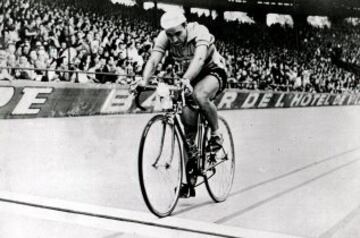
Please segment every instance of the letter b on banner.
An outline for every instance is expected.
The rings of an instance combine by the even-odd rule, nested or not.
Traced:
[[[129,94],[128,90],[123,89],[117,90],[118,89],[113,89],[108,96],[106,100],[101,109],[101,113],[113,113],[128,112],[132,104],[133,99],[132,95]]]

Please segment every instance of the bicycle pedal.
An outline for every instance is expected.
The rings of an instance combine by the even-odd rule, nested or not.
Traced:
[[[182,184],[180,190],[179,198],[180,197],[181,198],[186,198],[195,197],[196,194],[195,189],[194,187],[187,184]]]
[[[214,162],[221,160],[224,160],[224,158],[227,158],[227,155],[224,149],[223,148],[215,152],[208,152],[209,156],[209,161]]]
[[[222,136],[223,135],[218,135],[220,136],[211,136],[208,142],[208,145],[206,146],[206,150],[211,153],[215,153],[223,148],[223,144],[224,140]]]

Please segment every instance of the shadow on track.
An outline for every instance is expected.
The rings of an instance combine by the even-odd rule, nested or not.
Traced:
[[[270,183],[292,175],[305,170],[326,162],[336,159],[342,156],[359,150],[360,147],[357,147],[350,150],[342,152],[338,154],[319,160],[309,164],[290,171],[286,173],[280,175],[260,182],[255,184],[233,192],[229,196],[229,198],[246,192],[256,188]],[[199,208],[204,207],[213,203],[212,201],[208,201],[181,209],[177,211],[173,212],[173,215],[177,215]],[[255,204],[248,208],[241,210],[240,214],[252,209],[264,203],[268,200],[269,201],[275,198],[267,199],[257,205]],[[287,193],[286,191],[290,190],[290,191],[294,190],[300,186],[293,187],[284,192]],[[221,219],[215,222],[219,223],[226,222]],[[317,177],[309,181],[311,182],[321,177]],[[284,194],[283,192],[275,196],[278,197]],[[346,164],[339,167],[339,169],[349,164]],[[354,160],[349,163],[353,163],[359,160]],[[324,176],[330,173],[327,171]],[[332,170],[329,172],[334,172],[337,170]]]

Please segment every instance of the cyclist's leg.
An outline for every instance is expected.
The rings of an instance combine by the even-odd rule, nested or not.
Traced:
[[[187,143],[187,147],[190,147],[194,145],[197,131],[197,121],[198,113],[197,111],[192,109],[188,106],[187,106],[183,108],[183,111],[181,115],[181,119],[184,127],[186,139],[187,140],[183,143]],[[190,197],[195,196],[195,190],[193,186],[195,184],[191,184],[191,180],[192,176],[190,174],[190,170],[195,171],[193,170],[196,165],[194,164],[196,159],[195,156],[196,151],[187,151],[187,153],[184,153],[184,161],[186,169],[186,182],[182,187],[180,192],[180,196],[183,197]],[[192,150],[198,150],[194,147],[188,149]],[[192,164],[188,164],[190,158],[191,160],[192,158]]]
[[[220,86],[218,78],[213,75],[207,75],[195,85],[193,93],[193,97],[195,101],[200,107],[201,110],[203,114],[206,118],[212,131],[213,132],[217,132],[218,128],[218,116],[217,109],[214,103],[211,99],[215,98]]]
[[[198,111],[193,109],[188,106],[187,106],[183,108],[183,113],[181,114],[181,118],[184,128],[186,140],[184,143],[186,143],[189,150],[184,154],[185,164],[192,158],[196,159],[196,156],[198,156],[197,152],[198,152],[197,148],[195,144],[195,139],[197,131],[197,125]]]
[[[181,115],[181,119],[184,127],[185,134],[187,147],[190,150],[184,154],[185,164],[186,165],[190,158],[195,160],[197,157],[199,152],[197,147],[195,144],[195,139],[197,131],[197,127],[198,111],[193,109],[189,106],[185,106]]]
[[[181,115],[181,119],[184,126],[185,134],[187,139],[192,140],[194,140],[196,135],[197,126],[197,122],[198,112],[195,110],[194,110],[188,106],[185,106]]]

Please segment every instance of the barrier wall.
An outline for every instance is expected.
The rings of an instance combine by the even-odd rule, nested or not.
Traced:
[[[116,85],[104,85],[94,84],[88,85],[82,84],[60,83],[44,83],[29,81],[15,81],[9,82],[5,81],[0,83],[0,119],[25,118],[48,117],[62,117],[127,113],[137,113],[141,111],[136,108],[133,96],[129,94],[127,88]],[[223,93],[217,98],[216,103],[219,110],[253,109],[274,108],[309,107],[334,106],[360,105],[360,94],[319,94],[296,92],[278,92],[248,91],[233,89],[229,89]],[[146,108],[151,112],[160,110],[160,101],[154,92],[146,92],[140,97],[141,105]]]

